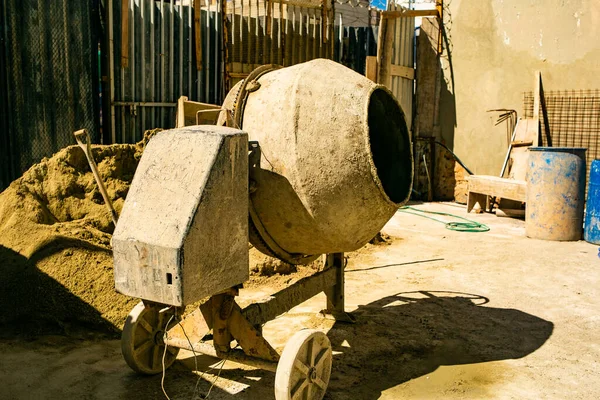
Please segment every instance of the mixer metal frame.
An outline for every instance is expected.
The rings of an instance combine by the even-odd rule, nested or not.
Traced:
[[[311,276],[304,278],[272,295],[265,302],[255,303],[241,309],[234,299],[240,293],[236,287],[221,293],[214,295],[180,322],[181,326],[176,325],[165,333],[163,340],[166,345],[254,366],[266,370],[275,371],[279,355],[270,345],[262,335],[261,326],[321,292],[325,292],[327,299],[327,308],[320,313],[326,317],[330,317],[342,322],[354,322],[354,317],[344,311],[344,253],[334,253],[325,255],[325,269]],[[208,333],[212,331],[212,346],[203,340],[209,338]],[[231,343],[234,339],[241,349],[231,348]]]
[[[193,351],[195,355],[202,354],[275,372],[275,394],[277,400],[292,400],[306,395],[312,399],[320,399],[326,391],[330,375],[333,356],[330,341],[323,332],[314,330],[301,330],[290,339],[280,355],[262,335],[262,325],[322,292],[326,294],[327,304],[321,315],[342,322],[355,322],[354,316],[345,312],[344,283],[345,253],[332,253],[324,256],[324,269],[314,275],[304,278],[272,295],[263,302],[253,303],[242,309],[234,300],[239,294],[239,288],[235,287],[214,295],[185,317],[181,317],[185,309],[146,301],[140,302],[132,311],[126,321],[121,342],[124,358],[132,369],[143,374],[155,374],[172,365],[180,349]]]

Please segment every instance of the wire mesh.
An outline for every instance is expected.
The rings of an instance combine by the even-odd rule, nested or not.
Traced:
[[[586,153],[588,179],[591,161],[600,158],[600,90],[594,90],[580,90],[546,91],[544,93],[548,124],[544,120],[542,111],[540,111],[540,127],[543,146],[560,147],[580,147],[588,149]],[[524,92],[524,118],[533,118],[533,111],[534,99],[533,92]]]
[[[86,128],[94,141],[98,141],[99,108],[98,99],[99,86],[98,71],[98,46],[92,22],[92,9],[95,2],[72,2],[65,0],[46,2],[34,0],[7,0],[2,3],[5,50],[0,56],[4,58],[6,82],[0,94],[4,99],[10,147],[7,158],[3,158],[1,168],[11,171],[10,180],[15,179],[33,164],[74,142],[72,134],[75,130]]]

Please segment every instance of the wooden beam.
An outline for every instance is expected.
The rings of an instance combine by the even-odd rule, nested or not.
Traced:
[[[201,26],[200,22],[201,18],[201,0],[194,0],[194,17],[195,41],[196,68],[198,71],[202,70],[202,56],[203,58],[202,49],[202,41]]]
[[[439,13],[437,9],[431,10],[409,10],[387,11],[381,11],[382,19],[393,19],[403,17],[439,17]]]
[[[366,59],[365,75],[366,77],[374,82],[377,82],[377,57],[375,56],[367,56]]]
[[[128,67],[129,47],[129,0],[122,0],[121,7],[121,63],[121,67],[124,68]]]
[[[292,308],[313,297],[319,293],[336,284],[336,276],[337,272],[336,268],[328,268],[311,276],[304,278],[273,295],[264,302],[251,304],[245,308],[241,312],[248,321],[253,325],[261,325],[288,311]]]
[[[390,75],[404,78],[409,79],[414,79],[415,70],[411,67],[409,67],[398,65],[391,64],[390,67]]]
[[[436,10],[438,14],[437,19],[438,17],[438,46],[437,51],[438,55],[441,55],[443,51],[443,31],[444,27],[443,22],[443,0],[436,0]]]
[[[535,71],[535,78],[534,91],[533,96],[534,94],[533,118],[536,122],[536,134],[534,140],[534,146],[539,146],[539,139],[540,129],[539,124],[540,96],[539,97],[540,89],[541,75],[540,71]]]
[[[394,31],[388,19],[382,19],[380,21],[377,58],[377,67],[378,65],[377,75],[378,83],[384,85],[388,88],[391,88],[391,62],[394,38]]]
[[[473,192],[474,193],[482,194],[519,201],[526,201],[526,181],[509,179],[483,175],[472,175],[467,177],[469,193]]]
[[[547,109],[544,92],[542,78],[540,72],[539,79],[539,97],[540,107],[542,112],[542,116],[544,123],[545,133],[547,142],[547,146],[552,147],[552,139],[550,134],[550,130],[548,114]]]

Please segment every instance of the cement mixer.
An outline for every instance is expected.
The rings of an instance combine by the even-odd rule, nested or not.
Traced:
[[[352,322],[352,316],[344,311],[344,252],[356,250],[370,241],[408,198],[412,187],[412,157],[410,140],[403,113],[390,91],[335,62],[320,59],[290,67],[261,66],[227,94],[217,125],[191,126],[160,132],[150,140],[142,156],[113,236],[115,285],[119,293],[143,299],[128,316],[121,341],[124,358],[130,367],[141,374],[158,374],[169,365],[173,364],[180,348],[246,364],[275,372],[275,399],[322,399],[325,393],[332,367],[332,348],[325,333],[306,329],[295,334],[280,354],[262,337],[261,326],[322,291],[327,295],[326,314],[339,320]],[[294,264],[309,263],[324,254],[325,269],[274,294],[266,300],[241,309],[234,300],[249,275],[248,241],[266,254]],[[205,298],[199,307],[183,317],[184,307]]]

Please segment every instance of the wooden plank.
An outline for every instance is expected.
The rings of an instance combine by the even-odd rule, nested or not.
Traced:
[[[528,158],[529,156],[528,147],[516,147],[511,150],[511,154],[509,162],[509,172],[507,178],[517,180],[525,180],[526,176]]]
[[[517,125],[512,142],[510,147],[508,165],[506,177],[511,179],[524,180],[526,175],[528,154],[528,147],[535,144],[535,139],[538,135],[536,128],[538,125],[538,121],[531,119],[521,119]]]
[[[124,68],[128,67],[129,49],[129,0],[122,0],[121,9],[121,67]]]
[[[472,175],[467,177],[469,193],[470,192],[525,202],[526,200],[526,182],[523,180],[517,180],[501,178],[493,176],[479,175]]]
[[[489,200],[489,196],[487,195],[473,192],[469,192],[468,194],[467,207],[467,211],[469,214],[476,204],[479,204],[480,208],[478,212],[481,213],[488,209]]]
[[[381,58],[383,54],[383,44],[388,21],[382,18],[380,21],[378,32],[377,47],[376,57],[377,71],[376,73],[377,79],[376,83],[380,83],[381,62]]]
[[[390,75],[395,76],[396,76],[408,79],[414,79],[415,72],[414,69],[415,68],[398,65],[391,64],[390,67]]]
[[[539,146],[539,120],[540,98],[540,90],[541,72],[536,70],[535,74],[534,97],[533,118],[536,122],[536,130],[537,134],[534,140],[534,146]]]
[[[393,35],[394,35],[394,31],[392,23],[389,23],[387,19],[382,18],[380,22],[380,33],[383,32],[382,34],[383,40],[380,47],[378,42],[378,51],[377,58],[378,70],[377,74],[378,78],[378,83],[385,85],[389,89],[391,90],[391,81],[392,75],[390,74],[392,53],[394,40]]]
[[[547,142],[547,146],[552,147],[552,139],[550,134],[550,130],[548,114],[545,99],[542,79],[540,72],[539,81],[539,99],[540,107],[542,111],[542,117],[544,122],[545,132]]]
[[[441,55],[443,51],[443,31],[444,27],[443,20],[443,0],[436,0],[436,10],[438,14],[437,16],[438,20],[438,25],[439,29],[438,34],[437,51],[438,55]]]
[[[243,309],[242,313],[249,322],[253,325],[261,325],[288,311],[292,308],[311,298],[330,287],[336,284],[336,280],[337,268],[328,268],[311,276],[304,278],[274,294],[262,302],[256,302]]]
[[[176,121],[175,128],[180,128],[185,126],[184,104],[188,99],[187,96],[181,96],[178,100],[177,104]]]
[[[185,126],[202,125],[214,125],[222,108],[216,105],[191,101],[190,102],[186,96],[181,96],[178,101],[176,119],[176,128],[180,128]]]
[[[500,208],[496,210],[496,216],[499,217],[524,218],[525,218],[525,210],[517,209],[504,208],[500,209]]]
[[[199,71],[202,70],[202,46],[201,23],[200,25],[201,19],[201,0],[194,0],[194,18],[195,40],[196,69]]]
[[[532,146],[533,145],[533,141],[514,141],[510,144],[514,147],[528,146]]]
[[[367,56],[366,58],[365,75],[366,77],[374,82],[377,82],[377,57],[375,56]]]
[[[406,10],[390,11],[382,11],[381,14],[382,14],[381,19],[394,19],[402,17],[439,17],[439,13],[437,9],[423,10],[412,10],[404,9]]]

